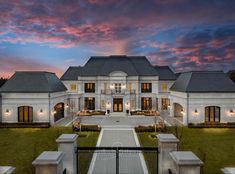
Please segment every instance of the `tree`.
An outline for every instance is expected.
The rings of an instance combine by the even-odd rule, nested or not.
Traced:
[[[227,73],[230,79],[234,82],[235,82],[235,70],[232,70]]]
[[[0,80],[0,87],[4,85],[3,84],[9,79],[1,77]]]

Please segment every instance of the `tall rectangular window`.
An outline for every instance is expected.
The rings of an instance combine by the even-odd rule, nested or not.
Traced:
[[[95,91],[95,83],[85,83],[85,93],[94,93]]]
[[[128,85],[128,89],[131,94],[132,91],[132,83],[129,83]]]
[[[121,83],[115,83],[115,93],[121,93]]]
[[[152,108],[152,98],[150,97],[142,97],[141,100],[141,109],[144,110],[151,110]]]
[[[95,110],[95,98],[93,97],[85,97],[85,108],[83,109],[88,110]]]
[[[151,93],[152,91],[152,83],[141,83],[141,92],[144,93]]]
[[[167,92],[167,85],[168,84],[164,83],[161,85],[162,91],[163,92]]]
[[[169,105],[170,107],[170,99],[166,98],[162,98],[162,108],[161,106],[162,110],[167,110],[168,108]]]

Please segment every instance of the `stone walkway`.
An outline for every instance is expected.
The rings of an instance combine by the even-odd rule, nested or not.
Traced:
[[[136,134],[133,129],[128,129],[116,128],[118,129],[103,128],[100,135],[99,139],[97,143],[97,146],[102,146],[115,147],[119,146],[126,147],[137,147],[139,146],[139,142]],[[97,174],[115,174],[116,172],[116,155],[115,151],[102,151],[98,151],[94,153],[90,167],[88,173]],[[142,153],[126,153],[123,152],[119,153],[119,170],[120,174],[139,174],[148,173],[148,172],[144,158]]]

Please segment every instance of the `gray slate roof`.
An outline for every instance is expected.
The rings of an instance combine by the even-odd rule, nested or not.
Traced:
[[[122,71],[128,74],[128,76],[156,76],[159,74],[145,56],[131,56],[119,55],[117,56],[95,56],[91,57],[83,67],[70,67],[64,74],[61,78],[61,80],[77,80],[77,76],[108,76],[111,72],[116,71]]]
[[[235,92],[235,85],[228,77],[224,72],[220,71],[193,71],[191,72],[181,73],[177,80],[175,82],[172,86],[170,90],[174,91],[185,92],[196,92],[200,93],[207,92],[225,92],[223,93],[230,92]]]
[[[4,92],[29,93],[40,93],[55,92],[66,91],[67,89],[64,85],[55,74],[56,73],[46,72],[35,71],[29,72],[31,71],[27,71],[23,72],[15,72],[15,74],[0,88],[0,92]]]
[[[173,71],[171,70],[169,66],[155,66],[155,68],[157,71],[159,75],[159,80],[176,80],[177,78],[177,77]]]

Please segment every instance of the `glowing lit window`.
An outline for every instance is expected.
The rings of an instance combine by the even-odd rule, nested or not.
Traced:
[[[165,92],[167,91],[167,84],[163,83],[162,86],[162,91]]]
[[[71,84],[70,87],[71,91],[77,91],[77,85],[75,84]]]

